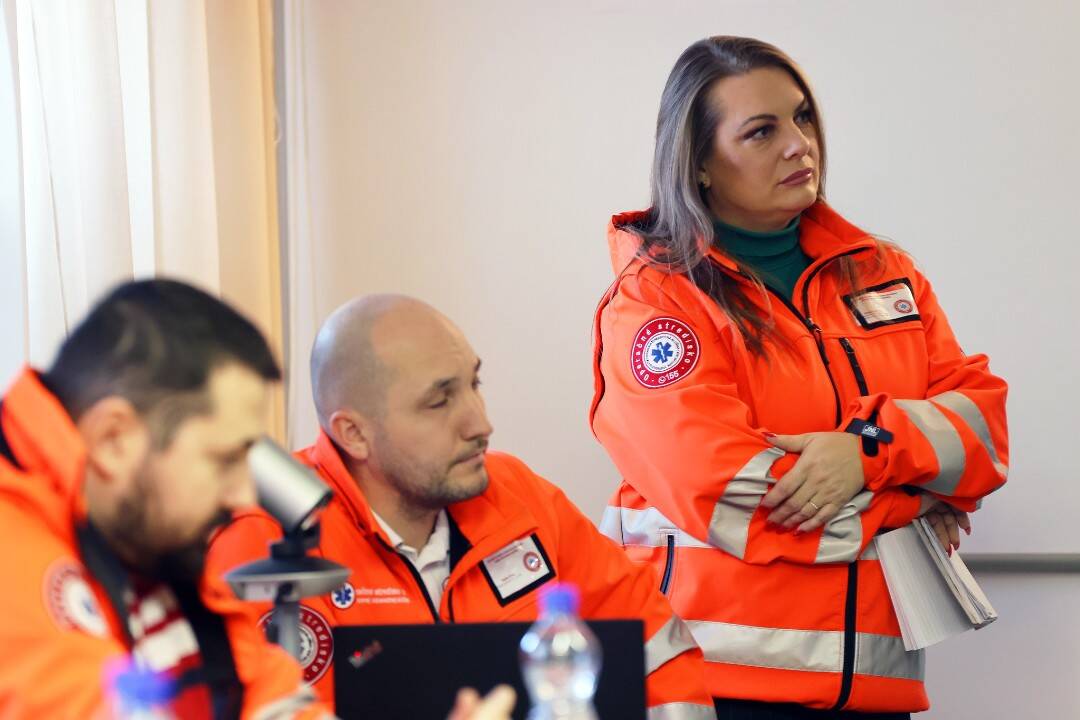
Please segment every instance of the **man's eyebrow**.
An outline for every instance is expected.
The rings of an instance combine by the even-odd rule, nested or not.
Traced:
[[[435,381],[429,386],[423,394],[424,397],[449,389],[458,383],[459,379],[455,376],[442,378]],[[479,372],[482,363],[481,359],[477,359],[474,369],[474,374]]]

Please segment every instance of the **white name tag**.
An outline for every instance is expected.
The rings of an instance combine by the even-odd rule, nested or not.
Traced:
[[[495,552],[482,561],[482,565],[489,581],[501,604],[505,605],[539,586],[554,576],[542,547],[535,534],[528,537],[517,540]]]
[[[882,289],[867,291],[855,296],[847,296],[848,304],[856,318],[863,327],[869,329],[880,325],[919,319],[918,309],[910,287],[906,282],[898,281]]]

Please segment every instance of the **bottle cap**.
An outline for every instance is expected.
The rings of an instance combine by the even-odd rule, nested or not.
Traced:
[[[541,589],[539,598],[541,613],[546,614],[557,613],[576,614],[579,608],[580,596],[578,589],[575,585],[567,583],[556,583],[547,585]]]
[[[118,699],[128,704],[138,707],[152,707],[166,704],[174,698],[177,689],[175,680],[169,675],[138,667],[129,660],[125,659],[112,664],[106,671],[107,681]]]

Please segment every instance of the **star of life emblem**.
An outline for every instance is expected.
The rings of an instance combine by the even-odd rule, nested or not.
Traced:
[[[345,610],[349,608],[355,603],[356,597],[355,589],[349,582],[345,582],[343,585],[331,592],[330,596],[332,604],[338,609]]]
[[[684,378],[696,367],[700,353],[700,346],[696,333],[685,323],[672,317],[663,317],[650,320],[641,327],[635,337],[631,350],[631,367],[637,381],[647,388],[654,389],[666,386]]]

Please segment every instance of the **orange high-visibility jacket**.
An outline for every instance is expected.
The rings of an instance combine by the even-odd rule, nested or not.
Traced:
[[[5,580],[0,599],[0,647],[4,652],[0,670],[0,718],[102,718],[109,714],[104,671],[109,662],[126,656],[131,651],[120,619],[102,583],[88,570],[81,553],[77,527],[86,519],[85,501],[81,492],[86,450],[74,425],[59,401],[43,386],[35,373],[26,369],[4,396],[0,413],[0,548],[0,576]],[[222,621],[242,694],[241,717],[306,718],[329,717],[328,708],[317,703],[302,682],[299,666],[281,650],[273,647],[252,627],[253,617],[244,603],[206,591],[202,603]],[[156,636],[156,649],[168,655],[169,636]],[[198,681],[186,691],[188,697],[199,698]]]
[[[633,257],[639,240],[626,226],[642,220],[641,212],[614,216],[608,232],[617,279],[598,306],[595,330],[595,393],[590,414],[591,426],[624,477],[608,509],[601,529],[625,546],[631,557],[655,564],[676,614],[685,619],[706,657],[706,684],[713,696],[867,711],[916,711],[926,709],[922,652],[905,652],[880,566],[868,544],[878,529],[904,526],[917,515],[920,500],[904,488],[930,492],[963,510],[975,510],[980,499],[1006,481],[1006,383],[989,372],[986,356],[963,354],[929,284],[904,253],[885,247],[883,269],[867,278],[865,291],[853,297],[834,271],[838,257],[849,256],[871,263],[874,241],[821,202],[802,213],[799,241],[812,263],[798,280],[790,303],[770,290],[766,301],[727,257],[710,249],[707,268],[739,281],[762,313],[771,311],[777,333],[791,341],[790,350],[767,342],[767,360],[755,357],[717,304],[682,275],[665,273]],[[849,429],[863,428],[864,487],[824,529],[799,535],[767,524],[761,497],[798,459],[770,446],[763,433],[792,434]]]
[[[313,641],[305,658],[306,677],[326,701],[333,701],[332,639],[328,631],[330,626],[451,622],[532,622],[538,615],[538,587],[553,579],[576,584],[581,592],[580,614],[587,619],[642,619],[646,627],[646,697],[652,717],[697,719],[715,717],[713,705],[704,687],[702,655],[660,592],[652,568],[630,562],[623,551],[602,534],[556,487],[535,474],[518,459],[491,451],[485,457],[490,486],[480,496],[446,507],[451,523],[451,571],[438,608],[434,607],[411,562],[396,553],[329,437],[321,432],[315,445],[296,454],[299,459],[317,470],[336,494],[322,516],[321,542],[315,553],[353,569],[347,584],[333,594],[303,600],[300,617]],[[268,543],[280,537],[280,528],[264,513],[242,513],[214,539],[210,551],[210,570],[223,573],[241,563],[266,557]],[[521,542],[536,551],[527,575],[511,587],[497,588],[493,562],[513,551]]]

